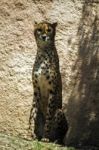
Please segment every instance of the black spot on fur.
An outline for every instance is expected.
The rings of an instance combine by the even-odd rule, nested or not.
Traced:
[[[37,92],[34,92],[34,95],[37,96]]]
[[[53,82],[49,81],[49,85],[50,84]]]
[[[35,83],[37,83],[37,80],[35,80]]]
[[[39,77],[37,76],[39,75],[35,74],[35,78]]]
[[[54,94],[54,91],[52,90],[50,90],[50,94]]]
[[[50,77],[48,74],[46,77],[47,81]]]

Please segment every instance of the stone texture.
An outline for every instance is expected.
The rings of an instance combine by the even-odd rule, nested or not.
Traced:
[[[69,125],[69,130],[64,141],[69,145],[80,145],[88,143],[99,144],[99,127],[98,129],[99,121],[99,105],[98,101],[99,97],[99,42],[99,31],[98,27],[99,21],[99,1],[97,0],[54,0],[1,0],[0,3],[0,131],[22,136],[27,138],[28,134],[29,120],[30,111],[32,103],[33,95],[32,80],[31,76],[32,72],[32,68],[34,61],[36,53],[36,45],[33,33],[33,27],[34,21],[40,22],[44,20],[51,22],[58,22],[56,37],[56,45],[59,56],[60,62],[60,68],[62,77],[63,89],[63,98],[64,106]]]
[[[77,35],[79,37],[78,42],[79,40],[78,47],[78,57],[76,61],[73,65],[72,67],[72,71],[76,73],[75,75],[77,75],[73,79],[72,89],[71,96],[69,97],[67,109],[67,114],[69,121],[69,130],[65,140],[67,144],[72,145],[89,145],[93,144],[99,146],[99,127],[98,129],[99,121],[99,101],[98,103],[99,97],[99,3],[88,3],[84,3],[82,11],[82,17],[81,17]]]

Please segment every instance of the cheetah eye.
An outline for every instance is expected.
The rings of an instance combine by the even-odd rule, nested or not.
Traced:
[[[51,28],[47,28],[49,29],[46,31],[51,32]]]
[[[42,29],[38,28],[40,29],[37,29],[37,32],[42,32]]]

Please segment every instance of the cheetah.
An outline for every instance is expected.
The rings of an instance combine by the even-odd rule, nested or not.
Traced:
[[[57,23],[53,23],[53,24],[46,22],[42,22],[40,23],[35,23],[34,28],[34,35],[36,40],[37,48],[37,52],[33,69],[32,76],[34,92],[33,107],[33,109],[31,109],[30,122],[30,124],[34,125],[34,127],[31,126],[32,130],[34,129],[34,131],[32,131],[33,135],[33,137],[38,139],[40,140],[42,139],[46,141],[53,141],[53,140],[56,135],[53,136],[52,131],[55,127],[53,126],[54,122],[54,117],[58,109],[59,111],[62,107],[62,84],[60,71],[59,66],[59,60],[57,52],[55,45],[55,36]]]

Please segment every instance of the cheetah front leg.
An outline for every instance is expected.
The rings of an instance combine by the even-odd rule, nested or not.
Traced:
[[[40,139],[42,135],[42,131],[41,127],[42,129],[43,116],[40,110],[40,102],[41,98],[40,91],[39,87],[38,87],[34,85],[34,95],[32,107],[31,109],[29,123],[30,121],[30,130],[32,133],[33,140],[34,139]]]
[[[42,140],[43,141],[47,142],[51,141],[51,126],[53,123],[53,118],[56,111],[55,102],[55,97],[54,92],[53,94],[51,90],[49,97],[48,105],[46,119],[44,130],[44,136]]]

